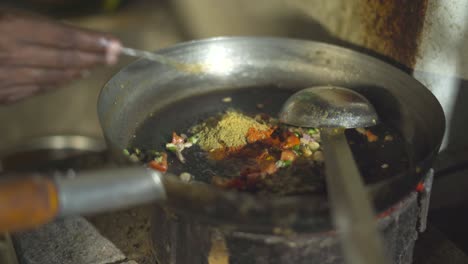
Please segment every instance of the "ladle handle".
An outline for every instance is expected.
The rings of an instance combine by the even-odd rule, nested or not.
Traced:
[[[336,129],[328,128],[322,130],[321,136],[324,150],[326,179],[331,210],[333,217],[335,226],[340,237],[347,263],[352,264],[371,264],[388,263],[383,245],[383,241],[377,227],[377,219],[374,212],[372,203],[369,198],[359,171],[356,164],[344,133],[344,129]]]
[[[124,208],[145,203],[164,200],[166,195],[162,180],[162,173],[140,166],[134,167],[105,169],[82,172],[78,176],[72,177],[60,177],[55,180],[58,187],[59,193],[60,208],[59,215],[63,216],[88,214]]]
[[[124,208],[149,202],[164,200],[166,196],[161,173],[139,166],[135,167],[98,170],[78,173],[80,175],[60,175],[53,179],[43,176],[12,178],[0,181],[0,232],[11,232],[34,228],[51,221],[57,217],[69,216],[94,213]]]

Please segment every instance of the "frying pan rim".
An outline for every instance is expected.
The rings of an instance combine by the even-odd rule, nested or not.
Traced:
[[[428,151],[423,158],[417,161],[417,165],[433,159],[439,149],[445,130],[445,118],[442,107],[439,102],[435,97],[424,85],[407,73],[388,63],[364,53],[339,46],[331,44],[315,41],[291,38],[273,37],[259,37],[237,36],[219,36],[217,37],[207,38],[178,43],[169,47],[157,50],[156,53],[163,54],[170,56],[171,53],[182,50],[187,47],[195,45],[201,45],[205,43],[221,43],[225,41],[236,41],[240,42],[244,41],[248,42],[255,41],[268,43],[269,42],[275,42],[279,45],[282,43],[291,43],[311,45],[318,47],[335,50],[342,54],[357,54],[363,60],[367,60],[379,67],[384,67],[385,69],[403,77],[414,84],[412,86],[419,86],[418,89],[422,90],[429,95],[432,104],[441,115],[442,120],[440,120],[442,125],[435,135],[439,144],[432,151]],[[131,68],[142,63],[145,59],[141,58],[125,66],[113,75],[105,84],[99,93],[98,102],[98,107],[102,100],[103,94],[107,87],[109,87],[114,79],[121,74]],[[278,197],[263,199],[259,196],[247,193],[240,193],[233,191],[234,194],[253,198],[260,203],[265,202],[269,204],[274,204],[285,201],[284,197]],[[210,191],[227,193],[226,191],[207,184]],[[291,201],[292,203],[303,202],[304,198],[300,197]],[[104,121],[99,114],[99,120],[101,124],[101,128]],[[180,180],[180,185],[188,185]]]

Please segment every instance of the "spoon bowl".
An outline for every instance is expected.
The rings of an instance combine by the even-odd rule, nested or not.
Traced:
[[[349,89],[338,87],[312,87],[300,91],[292,95],[285,103],[279,115],[280,121],[286,124],[309,128],[320,128],[325,160],[325,168],[328,194],[334,223],[341,240],[346,262],[352,264],[372,264],[387,263],[382,239],[377,229],[377,224],[373,207],[366,190],[344,132],[348,128],[361,128],[375,125],[378,121],[378,117],[372,104],[363,96]]]
[[[296,126],[304,127],[327,128],[359,128],[372,126],[377,124],[378,118],[376,111],[370,102],[362,95],[352,90],[340,87],[326,86],[321,87],[312,87],[301,90],[290,97],[285,103],[281,111],[280,118],[281,122]]]

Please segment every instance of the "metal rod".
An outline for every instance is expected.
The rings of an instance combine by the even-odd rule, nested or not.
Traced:
[[[161,55],[147,51],[130,48],[126,47],[122,47],[121,49],[121,53],[127,55],[127,56],[138,57],[142,57],[151,60],[159,62],[164,64],[175,65],[180,64],[180,63],[174,60],[168,58],[162,55]]]
[[[370,200],[348,144],[347,140],[344,133],[344,129],[322,129],[321,137],[324,145],[325,167],[326,173],[327,187],[331,203],[331,209],[338,234],[341,238],[342,245],[345,255],[346,263],[353,264],[387,264],[388,260],[384,250],[383,240],[378,230],[377,223],[372,204]]]
[[[79,176],[57,177],[56,182],[58,191],[60,205],[59,216],[63,216],[87,214],[116,209],[121,209],[149,202],[164,200],[166,197],[166,193],[163,184],[161,180],[162,174],[153,170],[139,166],[135,167],[127,168],[106,169],[87,172],[80,172]]]

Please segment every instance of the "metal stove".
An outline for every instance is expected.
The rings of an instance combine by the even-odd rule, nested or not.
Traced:
[[[310,263],[311,258],[322,263],[343,263],[337,238],[333,233],[285,235],[264,235],[241,232],[233,232],[195,222],[191,219],[179,216],[177,220],[165,209],[152,205],[148,205],[128,210],[98,215],[86,218],[80,217],[59,220],[33,231],[14,234],[11,240],[7,234],[0,242],[0,264],[33,264],[37,263],[60,264],[76,263],[99,264],[138,264],[195,263],[223,264],[234,263]],[[468,263],[468,257],[439,231],[432,226],[427,227],[427,218],[433,178],[432,170],[425,178],[424,187],[410,194],[385,213],[380,215],[379,225],[385,236],[387,249],[395,264],[458,263]],[[61,158],[35,165],[38,170],[45,170],[55,168],[73,168],[77,170],[101,166],[108,161],[107,157],[99,151],[95,140],[88,140],[84,137],[74,137],[74,145],[68,147],[74,155],[68,156],[60,149]],[[4,167],[14,164],[11,159]],[[53,145],[51,138],[44,140]],[[61,137],[60,142],[68,142]],[[90,146],[89,150],[82,146]],[[82,143],[76,145],[81,139]]]
[[[312,260],[326,264],[344,264],[338,236],[334,232],[318,233],[286,234],[280,230],[274,235],[268,235],[236,231],[200,223],[190,217],[185,217],[170,211],[166,208],[157,208],[152,223],[152,234],[156,257],[162,263],[236,263],[274,264],[293,263],[302,264],[308,263]],[[427,176],[423,188],[410,194],[387,211],[379,216],[379,227],[384,235],[387,251],[394,264],[412,264],[414,246],[420,232],[425,230],[433,174],[432,170]]]

